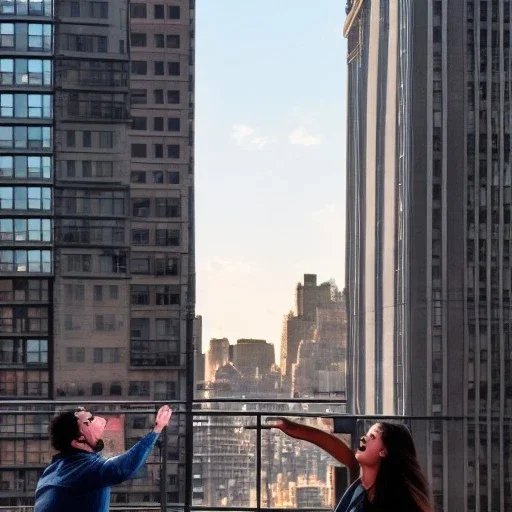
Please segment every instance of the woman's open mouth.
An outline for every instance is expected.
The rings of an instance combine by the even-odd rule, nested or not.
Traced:
[[[358,450],[362,452],[364,452],[366,449],[366,441],[364,437],[361,437],[360,440]]]

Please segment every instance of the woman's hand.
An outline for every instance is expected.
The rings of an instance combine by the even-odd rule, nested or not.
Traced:
[[[167,405],[163,405],[158,411],[156,416],[155,425],[153,432],[160,434],[162,431],[168,424],[172,415],[172,409]]]

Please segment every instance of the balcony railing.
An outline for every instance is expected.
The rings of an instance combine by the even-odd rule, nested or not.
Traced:
[[[170,426],[165,430],[147,462],[147,471],[142,477],[113,488],[111,506],[112,511],[256,511],[331,511],[349,482],[347,470],[313,444],[293,439],[266,423],[268,416],[283,416],[345,436],[346,442],[354,446],[358,437],[377,421],[397,421],[407,424],[413,435],[421,462],[432,488],[437,511],[478,510],[478,503],[491,503],[489,510],[511,510],[512,486],[511,452],[508,448],[512,426],[512,418],[502,416],[428,416],[420,417],[358,416],[346,414],[344,402],[329,400],[269,399],[240,398],[236,399],[205,399],[192,402],[169,401],[174,411]],[[58,411],[82,405],[109,419],[105,440],[105,456],[124,451],[152,428],[155,413],[162,402],[138,401],[0,401],[0,512],[32,512],[33,493],[39,475],[52,456],[46,434],[50,419]]]

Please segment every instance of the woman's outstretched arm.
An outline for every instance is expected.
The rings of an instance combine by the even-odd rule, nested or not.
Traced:
[[[269,418],[269,425],[282,431],[289,436],[294,438],[311,442],[325,451],[338,461],[349,469],[351,481],[354,481],[359,475],[359,465],[352,450],[339,438],[335,435],[313,427],[297,423],[283,417]]]

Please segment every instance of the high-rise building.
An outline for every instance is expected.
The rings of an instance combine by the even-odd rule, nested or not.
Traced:
[[[291,386],[292,364],[296,363],[299,345],[302,340],[312,340],[316,324],[316,310],[323,307],[328,308],[341,300],[341,295],[334,282],[327,282],[317,285],[317,274],[304,274],[304,284],[298,283],[296,288],[295,301],[295,312],[291,312],[284,317],[281,342],[281,357],[280,364],[282,373],[285,380],[285,385]]]
[[[165,2],[13,0],[0,3],[0,243],[0,399],[99,399],[160,400],[185,399],[188,353],[191,349],[194,300],[193,204],[194,80],[194,0]],[[49,452],[45,436],[46,423],[22,432],[35,432],[33,441],[27,437],[19,456],[2,458],[2,504],[29,504],[38,474]],[[178,469],[183,435],[169,442],[169,471],[175,471],[174,484],[168,486],[167,502],[183,501]],[[129,488],[120,488],[112,495],[117,502],[160,501],[160,487],[154,483],[135,496]],[[6,416],[2,421],[15,427],[7,431],[20,438],[19,421]],[[13,453],[11,440],[1,440],[0,453]],[[135,425],[126,424],[127,436],[133,439]]]
[[[251,339],[239,339],[233,349],[233,362],[236,368],[247,378],[261,378],[270,373],[275,362],[275,356],[274,345],[266,342],[265,340]]]
[[[511,296],[511,140],[510,105],[512,82],[510,23],[511,1],[435,0],[401,1],[350,1],[344,32],[348,39],[347,216],[347,272],[349,339],[348,368],[350,372],[348,395],[353,412],[466,417],[465,422],[447,421],[413,422],[415,440],[433,488],[438,510],[508,510],[512,508],[512,457],[509,446],[512,405]]]
[[[215,375],[218,369],[223,366],[230,360],[229,352],[230,346],[228,338],[212,338],[209,342],[209,348],[206,357],[207,362],[206,373],[206,381],[215,381]]]

